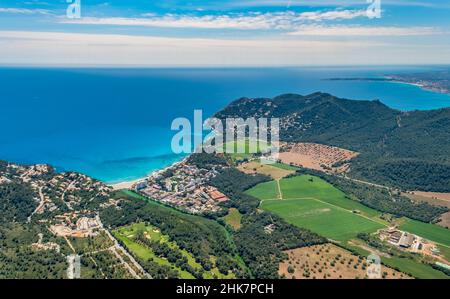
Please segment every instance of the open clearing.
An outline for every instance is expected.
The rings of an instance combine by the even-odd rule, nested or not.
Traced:
[[[437,206],[444,206],[450,209],[450,193],[423,192],[419,191],[415,191],[411,192],[407,192],[402,194],[417,202],[425,202]],[[437,224],[445,228],[450,228],[450,211],[441,215],[440,220]]]
[[[321,235],[333,240],[344,241],[354,238],[358,233],[362,232],[371,233],[383,227],[383,225],[360,216],[351,212],[311,198],[303,199],[275,200],[267,200],[262,203],[262,208],[277,214],[293,225],[309,229]]]
[[[276,167],[281,169],[290,170],[296,172],[294,171],[301,169],[298,167],[282,163],[277,162],[272,164],[271,165],[271,166]]]
[[[414,192],[408,192],[408,194],[412,193],[412,195],[420,196],[421,197],[433,199],[437,199],[442,201],[446,201],[448,203],[450,208],[450,193],[446,193],[430,192],[416,191],[412,191]]]
[[[307,228],[321,235],[333,240],[342,241],[346,241],[351,239],[361,232],[374,232],[384,226],[382,221],[377,218],[378,212],[366,207],[359,203],[348,198],[341,191],[319,178],[308,175],[304,175],[280,180],[281,196],[281,200],[278,190],[277,182],[273,181],[260,184],[246,192],[249,194],[263,200],[261,207],[280,216],[290,223],[300,227]]]
[[[256,153],[260,153],[266,151],[269,147],[268,143],[264,141],[260,140],[247,139],[244,140],[242,139],[227,142],[223,144],[223,148],[224,152],[229,153],[234,161],[240,161],[252,158]]]
[[[279,193],[276,181],[270,181],[268,182],[262,183],[246,191],[246,193],[252,196],[261,200],[279,199]]]
[[[264,165],[260,163],[255,161],[251,161],[251,162],[244,163],[240,165],[239,165],[238,169],[243,172],[249,174],[255,174],[257,173],[266,175],[271,177],[276,180],[287,176],[295,172],[294,170],[290,170],[284,169],[270,165]]]
[[[240,229],[242,216],[239,211],[235,208],[230,208],[228,214],[224,217],[223,218],[225,222],[236,230]]]
[[[367,274],[368,263],[366,259],[361,258],[344,249],[332,244],[324,244],[285,251],[289,256],[288,260],[282,262],[279,266],[279,274],[287,278],[306,279],[345,279],[366,278]],[[383,278],[388,279],[409,278],[407,275],[382,265],[381,272]]]

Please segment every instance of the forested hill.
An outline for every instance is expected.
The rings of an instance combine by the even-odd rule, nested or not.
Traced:
[[[353,161],[350,175],[403,189],[446,192],[450,190],[450,109],[402,112],[388,107],[379,101],[361,101],[341,99],[325,93],[314,93],[306,96],[287,94],[270,99],[266,98],[253,99],[243,98],[233,102],[215,116],[220,118],[233,117],[280,117],[281,127],[280,137],[282,141],[313,142],[337,146],[360,152],[360,156]]]

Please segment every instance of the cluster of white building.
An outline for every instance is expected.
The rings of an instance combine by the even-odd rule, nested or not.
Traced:
[[[135,190],[146,196],[164,203],[184,210],[190,213],[197,214],[201,214],[220,211],[221,207],[220,204],[230,199],[214,187],[208,185],[208,181],[219,172],[215,169],[205,169],[189,164],[185,160],[154,174],[145,180],[138,182],[134,185]]]

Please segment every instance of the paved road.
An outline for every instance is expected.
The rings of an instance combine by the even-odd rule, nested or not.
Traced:
[[[69,203],[65,201],[65,197],[66,193],[77,181],[78,180],[73,180],[75,181],[71,181],[71,182],[64,191],[61,196],[61,199],[65,204],[69,210],[73,210]]]
[[[128,269],[132,275],[136,278],[141,278],[130,266],[129,264],[125,262],[123,258],[119,253],[118,251],[120,251],[129,258],[131,262],[139,271],[139,272],[143,273],[145,277],[151,279],[151,275],[147,273],[137,261],[122,247],[114,236],[106,229],[104,227],[100,219],[99,215],[96,216],[97,221],[102,228],[110,239],[110,240],[114,242],[114,246],[113,244],[114,249],[113,251],[117,257]]]
[[[40,210],[44,206],[45,202],[45,198],[42,191],[43,189],[43,187],[39,187],[38,193],[39,191],[40,202],[38,206],[27,219],[28,224],[30,221],[31,223],[31,220],[32,216]]]

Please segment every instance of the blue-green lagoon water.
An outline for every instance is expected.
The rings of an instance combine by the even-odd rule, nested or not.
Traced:
[[[178,116],[192,118],[194,109],[202,109],[206,118],[233,100],[242,97],[271,97],[285,93],[309,94],[318,91],[327,92],[340,97],[363,100],[378,99],[389,106],[400,110],[431,109],[450,107],[450,96],[427,91],[411,85],[378,81],[331,81],[323,79],[332,78],[378,77],[388,74],[422,71],[430,68],[404,67],[348,68],[257,68],[235,69],[231,68],[189,69],[118,69],[8,68],[0,68],[0,159],[21,163],[48,163],[60,170],[70,170],[82,172],[107,182],[115,182],[139,178],[154,170],[167,166],[181,158],[171,152],[170,142],[174,132],[170,130],[171,121]]]

